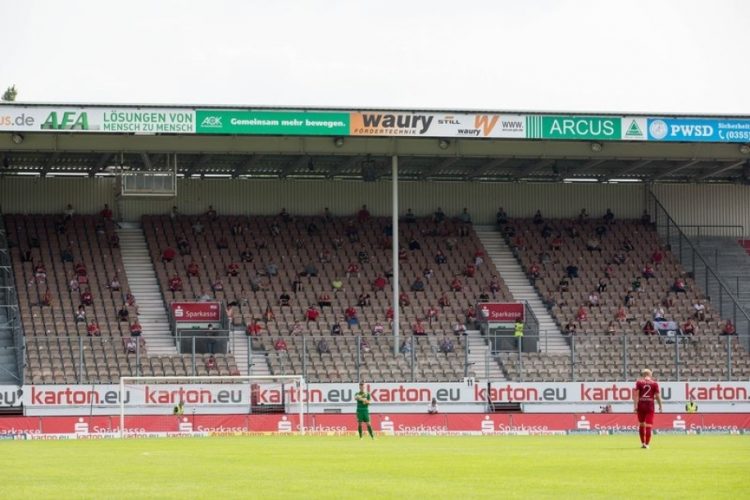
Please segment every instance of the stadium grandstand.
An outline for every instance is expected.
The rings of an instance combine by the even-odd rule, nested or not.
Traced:
[[[633,379],[646,362],[666,381],[746,380],[750,374],[748,311],[750,304],[750,145],[727,132],[750,122],[740,117],[597,116],[450,112],[126,107],[2,104],[0,133],[2,234],[2,310],[0,382],[7,385],[117,384],[122,376],[169,376],[302,374],[307,382],[514,382],[621,381]],[[710,127],[714,136],[689,136],[687,126]],[[644,359],[644,344],[654,353]]]

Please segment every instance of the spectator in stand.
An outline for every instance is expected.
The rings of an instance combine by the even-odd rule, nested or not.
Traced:
[[[467,323],[473,324],[476,320],[476,314],[477,316],[476,310],[474,306],[469,306],[465,313]]]
[[[118,291],[121,289],[121,285],[117,274],[115,274],[109,284],[109,287],[111,291]]]
[[[334,323],[331,327],[330,331],[331,335],[338,336],[342,335],[342,329],[339,323]]]
[[[71,292],[75,292],[79,291],[80,285],[80,284],[76,276],[73,276],[69,282],[69,291]]]
[[[613,256],[612,259],[612,263],[617,265],[621,265],[627,261],[627,258],[624,253],[620,252],[616,252]]]
[[[346,277],[347,279],[351,277],[353,275],[359,277],[359,275],[360,269],[358,264],[354,263],[350,263],[347,268],[346,271]]]
[[[586,208],[582,208],[578,216],[578,222],[579,224],[583,224],[585,222],[589,219],[589,215],[587,212]]]
[[[462,291],[463,285],[460,279],[460,276],[456,275],[451,282],[450,287],[452,292],[458,292]]]
[[[318,305],[320,308],[327,307],[331,307],[331,298],[329,294],[325,292],[324,292],[319,295],[318,300]]]
[[[399,260],[407,260],[408,258],[408,254],[405,248],[401,247],[399,249],[398,256]]]
[[[464,276],[469,277],[467,278],[472,278],[475,276],[476,272],[476,267],[472,264],[468,264],[465,269],[464,272]]]
[[[438,251],[435,257],[435,262],[438,264],[444,264],[448,261],[446,257],[441,250],[438,250]]]
[[[214,293],[219,292],[223,292],[224,288],[223,283],[220,278],[217,277],[211,284],[211,288]]]
[[[408,224],[412,224],[416,223],[416,217],[413,213],[411,208],[408,208],[406,213],[403,218],[404,222]]]
[[[370,294],[366,293],[361,293],[358,297],[357,305],[360,307],[369,307],[371,304],[371,298]]]
[[[270,232],[272,236],[279,236],[281,233],[281,229],[279,225],[277,223],[273,222],[270,226]]]
[[[599,295],[595,292],[591,292],[588,297],[588,303],[589,307],[601,307]]]
[[[359,346],[360,352],[363,353],[370,353],[371,351],[370,347],[366,340],[364,338],[360,337]]]
[[[633,251],[635,247],[629,238],[625,238],[622,244],[622,248],[623,250],[628,252]]]
[[[646,209],[644,209],[643,213],[640,220],[642,225],[646,225],[647,226],[651,224],[651,219],[650,215]]]
[[[413,237],[409,240],[408,247],[411,252],[412,251],[421,250],[421,244]]]
[[[459,217],[462,223],[466,224],[470,224],[472,223],[472,219],[470,214],[467,209],[468,208],[463,208],[463,210]]]
[[[213,298],[206,290],[202,290],[200,295],[198,295],[195,299],[201,302],[207,302],[212,300]],[[210,324],[209,327],[211,326]]]
[[[72,204],[68,204],[65,209],[64,212],[65,220],[69,220],[74,216],[75,212],[74,208],[73,208]]]
[[[265,266],[265,275],[269,277],[277,276],[278,274],[278,266],[274,263],[272,262]]]
[[[100,211],[99,215],[104,219],[111,221],[113,217],[113,213],[111,209],[109,208],[108,204],[105,204],[103,209]]]
[[[42,283],[46,282],[47,276],[46,266],[41,262],[34,266],[34,275],[37,282]]]
[[[173,206],[171,210],[169,215],[172,220],[176,219],[179,214],[178,209],[176,206]]]
[[[222,236],[217,239],[216,243],[218,251],[219,250],[225,250],[229,248],[228,239],[224,236]]]
[[[192,230],[195,235],[199,235],[203,234],[204,228],[203,224],[201,223],[199,219],[195,219],[195,220],[191,227]]]
[[[167,248],[163,250],[161,258],[162,262],[165,263],[172,262],[177,254],[177,253],[173,248],[169,247],[167,247]]]
[[[655,273],[654,269],[650,264],[646,264],[643,269],[642,272],[642,276],[647,279],[653,278],[655,277]]]
[[[494,300],[495,298],[496,300],[496,295],[500,290],[500,286],[498,277],[495,275],[493,275],[490,281],[488,286]],[[538,278],[538,274],[537,272],[537,276]]]
[[[552,229],[549,225],[545,223],[541,231],[541,236],[545,239],[549,238],[553,233]]]
[[[310,305],[307,310],[306,313],[306,322],[308,323],[312,321],[313,322],[317,322],[320,313],[314,305]]]
[[[587,240],[586,245],[587,249],[590,252],[596,251],[600,253],[602,252],[600,245],[600,241],[595,237],[592,236]]]
[[[533,282],[534,282],[540,277],[541,273],[541,271],[539,266],[535,261],[529,268],[528,275],[529,279]]]
[[[87,336],[90,337],[94,336],[97,337],[101,336],[101,331],[98,324],[95,320],[92,319],[87,326]]]
[[[179,276],[175,275],[170,279],[169,284],[169,289],[173,292],[179,292],[183,291],[183,284],[182,280]]]
[[[337,293],[343,289],[343,281],[339,279],[334,279],[332,282],[333,293]]]
[[[544,220],[540,210],[537,210],[534,215],[532,220],[533,224],[538,225],[539,225],[543,224]]]
[[[244,226],[239,222],[235,222],[235,223],[231,225],[230,231],[233,236],[239,236],[243,234],[244,230]]]
[[[388,322],[389,326],[392,326],[392,324],[394,317],[394,311],[392,307],[388,307],[386,311],[386,321]]]
[[[625,309],[624,306],[620,306],[617,311],[615,318],[618,322],[622,322],[627,320],[627,314]]]
[[[486,292],[481,292],[478,298],[478,302],[483,303],[488,303],[490,298],[488,293]]]
[[[278,302],[280,307],[290,307],[290,296],[286,291],[282,291],[282,292],[279,296]]]
[[[132,294],[129,289],[126,294],[126,298],[125,298],[127,305],[131,307],[135,307],[136,303],[136,300],[133,294]]]
[[[369,254],[365,249],[361,249],[357,254],[357,257],[360,264],[365,264],[369,263]]]
[[[210,354],[208,358],[206,359],[205,364],[206,371],[210,374],[211,371],[216,371],[217,367],[216,360],[213,354]]]
[[[252,262],[254,258],[253,254],[250,250],[246,249],[241,252],[240,253],[240,261],[243,262]]]
[[[421,319],[416,319],[415,323],[413,325],[413,334],[416,335],[426,335],[426,330],[424,325]]]
[[[466,330],[466,326],[464,324],[457,321],[453,326],[452,329],[454,334],[457,335],[461,335],[465,334]]]
[[[188,240],[182,235],[177,238],[177,247],[181,256],[190,254],[190,246]]]
[[[316,266],[312,263],[308,263],[305,267],[303,271],[300,275],[302,276],[309,277],[316,277],[318,274],[318,270]]]
[[[377,292],[380,291],[384,291],[385,287],[387,284],[387,282],[384,277],[380,276],[379,276],[374,280],[373,285],[373,291]]]
[[[330,263],[332,259],[331,258],[331,252],[327,249],[325,249],[320,252],[319,253],[319,261],[322,263]]]
[[[558,291],[561,292],[567,292],[569,289],[569,282],[567,277],[563,276],[558,283]]]
[[[652,263],[657,266],[661,264],[663,260],[664,256],[663,251],[659,248],[657,248],[652,254],[651,259]]]
[[[355,325],[359,325],[359,321],[357,315],[357,311],[353,306],[349,306],[345,311],[344,316],[347,323],[350,328]]]
[[[450,306],[450,300],[447,294],[443,293],[439,299],[438,300],[438,305],[443,309]]]
[[[210,220],[214,220],[217,218],[217,214],[216,210],[211,206],[213,205],[209,205],[208,209],[205,215]]]
[[[399,295],[399,304],[401,307],[405,307],[410,306],[410,299],[407,293],[402,291]]]
[[[499,207],[499,208],[496,214],[496,224],[500,226],[505,226],[508,222],[508,218],[507,214],[503,208],[504,207]]]
[[[362,205],[361,209],[358,211],[357,216],[357,220],[360,224],[363,223],[367,222],[370,218],[370,213],[367,208],[367,205]]]
[[[674,306],[674,301],[671,296],[667,295],[662,299],[661,303],[662,307],[664,307],[668,309]]]
[[[278,338],[275,343],[273,348],[277,351],[287,351],[287,345],[285,341],[281,338]]]
[[[246,328],[246,335],[253,336],[261,335],[262,327],[259,322],[259,318],[253,318]]]
[[[40,299],[40,306],[46,306],[48,307],[52,305],[52,296],[51,292],[48,287],[47,287],[42,295]]]
[[[601,238],[606,235],[607,231],[608,231],[606,226],[602,224],[599,225],[595,227],[595,234],[600,238]]]
[[[681,277],[677,277],[674,281],[672,287],[672,291],[676,293],[687,293],[685,280]]]
[[[358,229],[354,225],[354,221],[348,221],[345,230],[345,234],[347,238],[350,243],[354,243],[359,241],[359,236]]]
[[[61,251],[61,259],[63,263],[69,262],[73,262],[74,260],[72,252],[72,248],[69,244],[66,248]],[[30,250],[26,250],[29,258],[24,260],[22,257],[22,261],[26,262],[30,261],[31,254]]]
[[[639,291],[642,285],[641,286],[641,281],[640,277],[636,277],[631,283],[632,289],[632,291],[637,292]]]
[[[665,312],[663,308],[660,307],[653,310],[653,320],[659,322],[666,321],[666,317]]]
[[[302,288],[302,284],[299,278],[298,277],[294,277],[291,284],[291,289],[293,293],[301,292]]]
[[[607,286],[607,282],[605,278],[601,278],[598,280],[597,291],[598,293],[602,293],[606,291]]]
[[[579,271],[577,266],[571,264],[566,267],[566,273],[568,278],[578,278],[578,271]]]
[[[432,320],[437,320],[438,316],[438,310],[435,306],[431,306],[427,309],[426,313],[426,317],[430,326],[432,325]]]
[[[615,323],[614,321],[610,321],[607,327],[607,334],[610,335],[615,335],[616,333],[616,328]]]
[[[628,291],[625,296],[624,299],[624,305],[629,308],[634,304],[634,297],[632,291]]]
[[[614,268],[610,265],[608,265],[603,269],[605,278],[610,279],[611,279],[614,273]]]
[[[83,305],[79,305],[77,310],[75,314],[75,322],[77,323],[81,322],[85,323],[86,321],[86,313],[85,308]]]
[[[406,359],[410,358],[412,353],[412,345],[413,339],[409,339],[405,338],[402,342],[399,348],[399,352],[404,355]]]
[[[648,320],[645,324],[642,330],[644,334],[649,335],[654,335],[657,333],[652,321]]]
[[[565,326],[564,330],[564,334],[567,335],[575,335],[577,332],[577,326],[574,321],[569,321]]]
[[[119,248],[119,244],[120,240],[119,235],[116,233],[112,233],[109,238],[109,246],[112,248]]]
[[[731,320],[727,319],[724,324],[722,328],[722,330],[720,334],[722,336],[730,336],[737,335],[736,329],[734,325]]]
[[[129,311],[126,305],[127,304],[122,304],[121,308],[118,311],[118,320],[121,322],[129,322]],[[78,306],[80,311],[83,306]]]
[[[603,217],[603,220],[608,224],[613,224],[615,219],[615,215],[614,214],[611,210],[610,208],[607,208],[605,213]]]
[[[690,317],[683,325],[681,330],[683,335],[690,336],[691,336],[695,335],[696,331],[695,325],[692,319]]]
[[[378,322],[374,325],[372,334],[375,336],[379,336],[381,335],[385,332],[383,324],[379,322]]]
[[[130,323],[130,333],[132,337],[137,337],[141,336],[142,332],[142,326],[139,322],[137,318],[131,325]]]
[[[417,277],[411,286],[411,290],[415,292],[421,292],[425,291],[425,285],[421,278]]]
[[[330,354],[330,349],[326,340],[321,338],[318,342],[316,347],[318,352],[321,356],[324,354]]]
[[[581,305],[578,310],[576,314],[576,319],[580,326],[581,322],[588,320],[587,319],[587,312],[584,306],[582,305]]]
[[[447,337],[444,337],[439,346],[440,352],[441,352],[447,355],[454,352],[454,345],[452,340]]]
[[[93,305],[93,297],[91,291],[87,288],[86,290],[81,293],[80,298],[82,304],[86,306],[90,306]]]
[[[694,312],[694,316],[696,320],[702,322],[706,320],[706,306],[700,300],[693,305]]]
[[[439,224],[445,221],[445,214],[440,206],[439,208],[438,206],[437,211],[433,213],[433,220],[434,222]]]
[[[187,271],[189,277],[190,275],[191,277],[196,276],[200,273],[200,268],[199,268],[197,263],[193,260],[191,260],[187,267]]]
[[[32,262],[32,254],[30,249],[26,249],[21,251],[21,262]],[[61,255],[63,262],[72,262],[72,253],[71,256],[71,260],[67,260],[65,256],[67,248],[66,250],[61,251]],[[10,245],[9,248],[11,248]]]
[[[240,271],[240,267],[239,263],[234,262],[230,262],[226,267],[226,275],[230,277],[236,277],[238,276]],[[190,267],[188,270],[189,274],[190,272]]]
[[[558,232],[556,236],[551,240],[550,245],[550,249],[553,251],[558,251],[562,248],[562,244],[563,242],[561,233]]]

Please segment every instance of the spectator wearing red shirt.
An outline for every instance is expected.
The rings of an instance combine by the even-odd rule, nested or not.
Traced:
[[[130,330],[131,336],[137,337],[141,335],[142,333],[142,327],[138,320],[136,319],[130,326]]]
[[[108,206],[108,204],[105,204],[103,209],[100,212],[100,216],[105,219],[111,221],[113,217],[113,213],[111,209]]]
[[[562,238],[560,234],[558,233],[551,241],[550,245],[550,249],[553,251],[557,251],[561,249],[562,245]]]
[[[408,258],[408,254],[406,250],[402,247],[399,249],[398,256],[399,260],[405,260]]]
[[[468,264],[463,274],[467,277],[472,278],[475,276],[476,272],[476,267],[472,264]]]
[[[355,263],[351,263],[347,268],[346,273],[346,277],[348,278],[353,274],[357,276],[359,276],[359,265]]]
[[[47,287],[41,299],[41,301],[40,305],[45,306],[51,306],[52,299],[52,295],[50,290]]]
[[[468,322],[474,322],[476,319],[476,310],[474,306],[470,306],[466,311],[465,315]]]
[[[169,283],[169,287],[172,292],[176,292],[184,290],[183,289],[183,284],[182,279],[178,276],[174,276],[170,279]]]
[[[696,332],[695,331],[695,324],[694,324],[692,319],[689,319],[683,324],[682,329],[682,334],[685,335],[693,336]]]
[[[651,257],[651,262],[656,265],[660,265],[663,260],[664,255],[661,250],[657,248],[653,253]]]
[[[449,307],[450,305],[450,300],[447,294],[444,293],[439,299],[438,301],[438,305],[442,308]]]
[[[645,324],[642,330],[644,334],[649,335],[654,335],[656,334],[656,330],[652,322],[653,321],[648,320]]]
[[[82,304],[86,306],[91,306],[93,303],[93,297],[91,291],[87,289],[81,293],[80,298]]]
[[[377,292],[378,291],[382,291],[384,290],[387,283],[387,282],[384,277],[380,276],[378,276],[373,283],[373,290]]]
[[[357,219],[359,223],[363,223],[370,219],[370,213],[367,208],[367,205],[362,205],[362,208],[358,211],[357,215]]]
[[[430,307],[429,309],[428,307],[426,314],[428,321],[431,327],[433,320],[437,320],[438,316],[438,309],[434,307]]]
[[[246,330],[246,334],[250,336],[256,336],[260,334],[262,329],[262,326],[258,323],[258,319],[257,318],[253,318],[249,324],[247,326]]]
[[[731,320],[726,320],[726,321],[724,325],[720,334],[722,336],[728,336],[737,335],[736,329]]]
[[[324,292],[319,295],[318,299],[318,303],[319,307],[323,308],[324,307],[331,307],[331,303],[332,304],[330,295]]]
[[[402,291],[399,295],[399,304],[401,307],[405,307],[410,305],[410,299],[407,293]]]
[[[308,323],[312,321],[316,323],[320,314],[320,313],[315,307],[311,305],[307,310],[306,313],[306,319]]]
[[[579,323],[587,320],[587,312],[584,306],[580,306],[576,314],[576,319]]]
[[[136,301],[134,296],[129,290],[126,294],[126,302],[128,306],[134,307],[136,303]]]
[[[680,277],[679,277],[674,280],[674,282],[672,286],[672,290],[676,293],[687,293],[685,280]]]
[[[277,351],[287,351],[287,345],[285,341],[281,338],[278,338],[274,345],[274,349]]]
[[[420,319],[417,319],[413,325],[413,334],[416,335],[426,335],[426,331],[425,327]]]
[[[109,244],[111,248],[119,248],[120,239],[118,234],[113,232],[109,238]]]
[[[240,267],[239,263],[233,262],[229,264],[228,264],[226,268],[226,270],[227,276],[236,277],[239,275]]]
[[[627,318],[627,314],[625,310],[624,306],[620,306],[616,314],[615,319],[620,322],[624,322]]]
[[[205,363],[205,367],[208,373],[209,371],[209,374],[212,370],[216,370],[217,367],[216,360],[213,354],[211,354],[207,359]]]
[[[87,336],[91,337],[93,336],[97,337],[101,336],[101,332],[99,326],[96,321],[92,319],[87,326]]]
[[[650,264],[646,264],[643,269],[642,272],[642,276],[647,279],[649,279],[655,277],[655,273],[654,269]]]
[[[386,320],[389,324],[389,326],[392,322],[394,318],[394,311],[392,307],[389,307],[386,312]]]
[[[162,262],[165,263],[172,262],[175,257],[177,253],[172,247],[167,247],[167,248],[163,250],[161,258]]]
[[[196,277],[199,275],[200,269],[198,265],[195,261],[191,261],[188,265],[187,270],[188,275],[192,277]]]
[[[350,305],[345,311],[345,319],[347,323],[350,327],[359,324],[359,321],[357,316],[357,312],[355,308]]]
[[[454,277],[451,283],[450,287],[453,292],[458,292],[462,290],[462,284],[458,276],[457,276],[455,277]]]
[[[535,262],[530,266],[529,271],[529,277],[533,280],[537,280],[540,276],[540,269],[539,265]]]

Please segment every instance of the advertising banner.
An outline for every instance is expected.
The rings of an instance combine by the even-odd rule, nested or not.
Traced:
[[[218,302],[172,302],[170,306],[176,323],[218,323],[221,319],[221,304]]]
[[[702,119],[680,118],[648,118],[648,139],[655,141],[686,142],[750,142],[750,120],[734,119]]]
[[[540,414],[500,414],[468,413],[442,414],[411,413],[407,414],[376,414],[371,419],[375,433],[389,435],[513,435],[596,434],[632,434],[637,437],[638,426],[635,414],[592,414],[570,413]],[[224,415],[159,416],[151,415],[126,417],[125,424],[126,434],[131,437],[161,435],[237,435],[252,433],[288,433],[302,429],[297,415],[273,414],[263,415],[231,414]],[[121,427],[119,417],[73,416],[67,417],[0,417],[0,439],[92,439],[117,436]],[[750,433],[750,413],[722,414],[711,413],[703,414],[664,413],[655,415],[654,428],[658,433],[695,434],[722,433]],[[304,426],[307,433],[330,435],[354,434],[357,424],[353,415],[331,414],[305,415]]]
[[[500,323],[511,323],[518,319],[524,320],[524,303],[482,303],[478,305],[480,314],[480,320],[491,323],[495,322]]]
[[[190,109],[132,108],[121,108],[91,107],[87,108],[65,107],[34,107],[0,106],[0,131],[8,131],[108,133],[165,134],[191,134],[195,132],[195,111]]]
[[[204,110],[198,109],[196,113],[197,133],[202,134],[259,135],[320,135],[343,136],[349,135],[349,113],[343,112],[307,112],[228,110]]]
[[[351,136],[401,136],[424,137],[463,138],[522,138],[526,137],[525,128],[525,115],[477,114],[467,114],[392,112],[353,112],[351,116]]]

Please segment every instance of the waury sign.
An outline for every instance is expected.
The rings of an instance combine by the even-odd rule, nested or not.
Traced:
[[[350,118],[351,125],[350,136],[402,136],[425,137],[467,138],[525,138],[525,115],[487,114],[384,112],[353,112]]]
[[[171,310],[176,323],[218,323],[221,319],[221,304],[218,302],[171,302]]]

